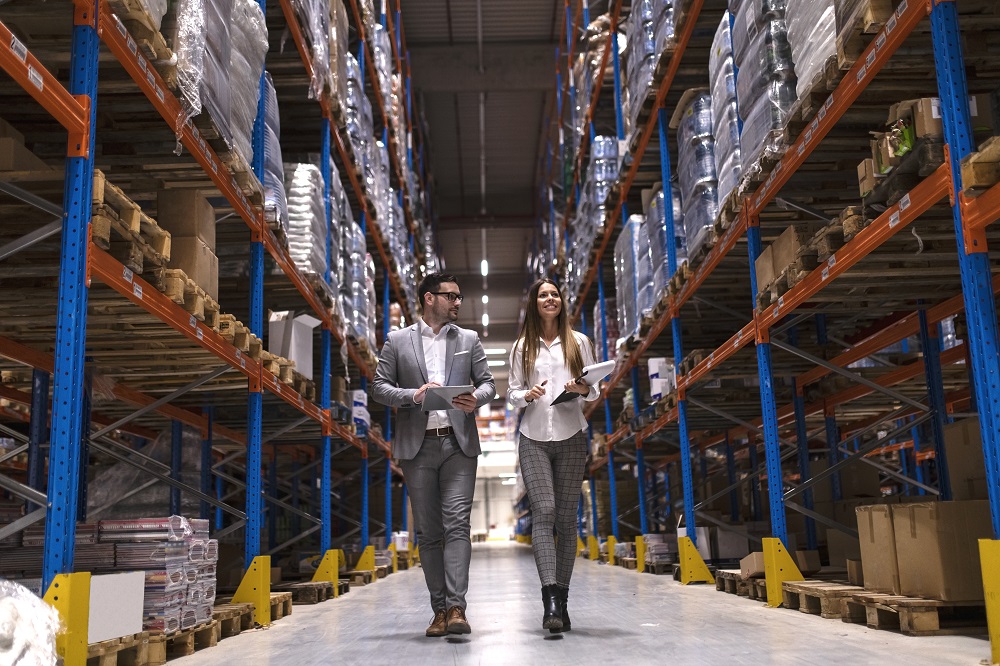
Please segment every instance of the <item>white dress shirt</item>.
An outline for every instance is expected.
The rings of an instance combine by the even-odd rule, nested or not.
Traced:
[[[443,324],[436,336],[432,328],[421,319],[418,324],[421,335],[428,382],[436,382],[442,386],[446,386],[446,345],[447,335],[450,324]],[[446,410],[436,410],[428,412],[428,419],[427,428],[432,429],[448,427],[451,425]]]
[[[566,383],[575,379],[565,362],[561,340],[557,337],[550,346],[543,340],[539,340],[540,346],[532,374],[527,378],[523,378],[521,345],[516,344],[511,354],[507,399],[516,408],[526,408],[519,429],[521,434],[538,441],[565,441],[588,426],[583,411],[583,402],[597,400],[600,392],[597,386],[591,386],[588,395],[553,406],[551,404],[563,391]],[[583,334],[573,331],[585,366],[595,363],[593,347],[590,342]],[[529,404],[524,397],[532,387],[546,380],[545,394]]]

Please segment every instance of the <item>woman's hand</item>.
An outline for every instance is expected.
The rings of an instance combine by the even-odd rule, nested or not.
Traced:
[[[526,402],[531,403],[543,396],[546,392],[545,386],[547,383],[547,379],[539,384],[533,386],[524,396]]]
[[[579,394],[585,396],[589,394],[590,386],[583,381],[576,380],[565,383],[564,389],[565,391]]]

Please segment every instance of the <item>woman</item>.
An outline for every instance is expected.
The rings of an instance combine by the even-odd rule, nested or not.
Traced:
[[[570,580],[577,552],[576,515],[587,456],[586,420],[582,408],[583,402],[599,398],[598,388],[576,380],[582,375],[583,367],[595,363],[593,347],[587,337],[571,329],[564,301],[555,283],[544,278],[531,285],[524,321],[511,354],[508,400],[514,407],[525,408],[519,431],[519,462],[531,508],[532,522],[532,546],[540,580],[544,608],[543,627],[553,633],[570,630],[570,620],[566,608]],[[552,406],[552,402],[566,390],[582,397]],[[553,537],[553,526],[558,534],[558,545]]]

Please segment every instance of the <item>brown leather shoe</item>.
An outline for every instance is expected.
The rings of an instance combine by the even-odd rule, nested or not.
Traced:
[[[446,621],[446,612],[442,610],[440,611],[436,611],[433,619],[425,633],[426,637],[440,637],[444,636],[448,633],[448,629]]]
[[[470,625],[465,615],[465,610],[457,605],[448,610],[447,617],[447,632],[453,634],[470,634],[472,630]]]

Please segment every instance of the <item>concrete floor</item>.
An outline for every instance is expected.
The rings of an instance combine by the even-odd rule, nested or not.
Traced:
[[[705,585],[682,586],[666,576],[645,575],[578,559],[569,601],[574,630],[566,635],[552,635],[541,629],[540,591],[530,548],[516,544],[488,543],[474,545],[468,615],[474,633],[467,637],[427,638],[422,634],[431,617],[421,571],[416,569],[392,575],[376,584],[352,589],[345,597],[310,606],[295,606],[293,614],[266,628],[221,641],[217,646],[171,662],[180,666],[231,664],[289,666],[374,663],[441,664],[635,664],[658,663],[693,664],[836,664],[976,665],[989,656],[989,644],[983,637],[909,637],[786,610],[767,608],[760,603],[726,594]]]

